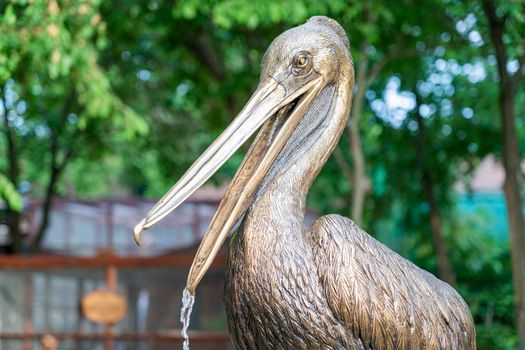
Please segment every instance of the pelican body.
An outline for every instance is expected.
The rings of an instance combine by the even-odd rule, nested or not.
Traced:
[[[158,222],[207,180],[253,132],[261,128],[221,203],[200,246],[189,273],[186,287],[192,295],[228,234],[235,229],[230,245],[225,286],[225,300],[229,332],[236,349],[476,349],[473,321],[467,305],[453,288],[398,255],[360,229],[349,219],[336,215],[321,216],[309,229],[304,223],[306,196],[311,185],[338,142],[348,117],[351,103],[354,74],[348,39],[342,27],[335,21],[326,17],[313,17],[304,24],[286,31],[273,41],[263,59],[260,83],[255,93],[233,122],[135,228],[135,238],[138,243],[142,231]]]

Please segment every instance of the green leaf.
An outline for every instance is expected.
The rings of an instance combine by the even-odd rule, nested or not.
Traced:
[[[19,212],[23,209],[23,205],[22,198],[18,192],[13,184],[9,181],[7,177],[0,173],[0,196],[7,204],[11,209]]]

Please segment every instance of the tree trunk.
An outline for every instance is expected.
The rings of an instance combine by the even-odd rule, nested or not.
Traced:
[[[6,87],[4,85],[1,96],[3,102],[4,118],[4,127],[7,149],[7,165],[8,169],[7,174],[8,178],[14,186],[17,186],[19,172],[17,158],[17,152],[13,132],[8,120],[8,114],[9,110],[6,103]],[[8,206],[6,212],[6,222],[8,229],[11,242],[11,253],[21,253],[23,243],[22,240],[22,234],[20,230],[20,225],[21,217],[20,213]]]
[[[353,173],[352,177],[353,187],[351,202],[351,217],[357,225],[361,225],[364,211],[366,198],[372,187],[372,183],[366,172],[366,163],[362,147],[359,129],[359,118],[362,116],[365,103],[366,90],[369,83],[374,80],[381,71],[391,60],[405,56],[409,57],[419,53],[413,49],[401,49],[399,45],[405,40],[401,36],[397,43],[391,46],[382,59],[370,66],[370,58],[367,52],[369,44],[366,40],[363,40],[359,52],[359,57],[360,61],[358,66],[355,84],[356,91],[353,98],[351,114],[347,126],[349,148],[352,156]],[[375,24],[376,18],[373,12],[367,7],[371,4],[365,3],[365,8],[363,13],[364,25]]]
[[[484,1],[483,5],[485,13],[488,19],[491,39],[493,43],[496,55],[498,70],[500,78],[499,85],[499,106],[502,125],[503,151],[503,163],[505,170],[504,192],[506,201],[508,217],[512,269],[513,275],[516,321],[518,340],[518,348],[525,349],[525,227],[523,213],[523,200],[521,195],[522,187],[521,158],[519,152],[519,144],[516,130],[514,108],[515,92],[514,81],[506,70],[507,56],[503,39],[506,18],[498,17],[494,3],[490,1]]]
[[[424,191],[424,195],[429,206],[430,210],[430,225],[433,237],[434,245],[438,262],[439,277],[453,287],[456,282],[455,273],[449,260],[448,252],[448,248],[443,236],[441,215],[434,191],[434,183],[431,171],[426,164],[425,160],[426,154],[426,130],[424,121],[418,111],[419,101],[418,101],[415,114],[418,125],[417,139],[416,146],[418,162],[421,168]],[[417,101],[420,98],[416,97]]]
[[[50,222],[50,214],[51,212],[53,199],[56,193],[56,186],[60,177],[60,176],[71,159],[73,152],[74,143],[70,144],[68,149],[66,150],[62,161],[58,161],[58,134],[52,134],[51,139],[51,145],[50,149],[51,153],[51,162],[49,171],[50,177],[47,186],[42,208],[42,218],[35,238],[32,244],[31,250],[36,253],[41,249],[41,245]],[[68,108],[67,103],[64,108],[65,112]],[[63,112],[66,116],[67,113]]]
[[[60,173],[59,169],[53,168],[51,171],[50,178],[47,187],[42,207],[42,216],[37,233],[32,245],[31,249],[33,252],[37,252],[41,249],[41,245],[47,229],[49,225],[50,221],[50,214],[52,207],[52,203],[54,195],[56,191],[55,187]]]
[[[31,248],[31,252],[37,252],[41,249],[41,245],[50,222],[50,216],[53,199],[56,193],[56,186],[60,176],[71,159],[75,143],[78,136],[78,129],[75,130],[67,146],[63,146],[63,158],[59,160],[60,147],[59,144],[59,138],[64,137],[62,129],[51,130],[50,143],[50,149],[51,161],[49,169],[49,180],[46,187],[46,191],[42,207],[42,216],[37,233],[32,243]],[[76,97],[76,92],[73,88],[66,99],[62,108],[60,115],[61,124],[65,123],[74,105]]]
[[[362,221],[366,196],[371,188],[371,183],[366,174],[366,165],[363,153],[359,131],[359,119],[363,112],[367,81],[369,61],[366,57],[366,49],[367,43],[365,42],[360,50],[362,59],[357,71],[356,83],[357,91],[354,95],[351,114],[347,126],[349,141],[349,147],[352,155],[353,171],[353,184],[351,211],[351,218],[357,225],[361,225]]]

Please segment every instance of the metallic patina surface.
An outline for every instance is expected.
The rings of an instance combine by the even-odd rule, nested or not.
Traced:
[[[201,184],[263,123],[261,130],[234,179],[212,222],[195,258],[188,278],[187,289],[193,293],[227,235],[239,223],[231,241],[225,288],[225,298],[229,331],[237,349],[475,349],[475,329],[468,307],[453,288],[398,255],[357,227],[351,220],[335,215],[319,218],[310,229],[304,225],[305,203],[309,188],[336,145],[348,119],[354,81],[354,73],[348,40],[343,29],[337,22],[325,17],[313,17],[305,24],[286,31],[274,40],[263,58],[260,86],[237,118],[136,228],[135,235],[138,242],[142,231],[160,220]]]

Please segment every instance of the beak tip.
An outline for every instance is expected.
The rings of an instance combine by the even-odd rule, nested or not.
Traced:
[[[144,232],[145,219],[142,219],[134,228],[133,233],[133,237],[135,242],[139,247],[141,244],[141,237],[143,230]]]
[[[191,283],[190,282],[189,280],[186,285],[186,289],[193,297],[195,294],[196,288],[195,284]]]

